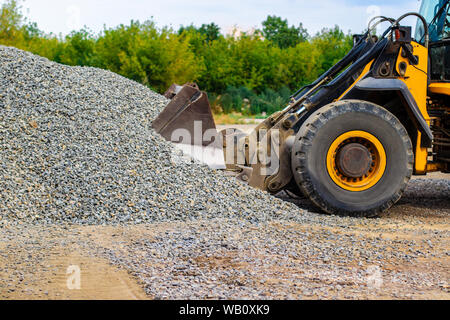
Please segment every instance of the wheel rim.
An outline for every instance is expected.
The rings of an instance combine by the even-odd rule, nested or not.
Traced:
[[[355,192],[362,191],[369,189],[378,183],[383,176],[386,169],[386,155],[384,147],[378,139],[370,133],[363,131],[350,131],[339,136],[332,144],[329,149],[327,156],[327,166],[328,172],[332,180],[340,187],[346,190]]]

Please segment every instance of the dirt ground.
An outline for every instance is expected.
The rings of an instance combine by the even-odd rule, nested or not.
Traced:
[[[379,218],[346,225],[329,225],[272,222],[260,229],[253,227],[243,227],[240,234],[247,234],[252,244],[258,238],[280,233],[279,246],[295,251],[286,256],[271,252],[267,246],[255,247],[248,251],[237,250],[201,252],[190,263],[196,266],[194,272],[212,273],[210,286],[227,284],[230,269],[250,276],[253,288],[273,299],[332,299],[450,299],[450,194],[443,190],[435,196],[435,189],[441,185],[436,182],[450,179],[448,174],[435,173],[427,176],[413,178],[426,188],[419,198],[416,191],[407,192],[404,198],[385,215]],[[163,278],[175,272],[167,266],[181,261],[168,261],[166,257],[158,255],[154,248],[136,244],[158,242],[162,235],[169,237],[174,230],[203,227],[202,222],[191,223],[175,222],[132,226],[35,226],[23,225],[0,228],[0,299],[155,299],[156,295],[158,278]],[[371,264],[361,256],[358,260],[341,262],[336,255],[331,261],[300,246],[300,241],[332,241],[326,237],[343,240],[341,245],[346,251],[353,243],[355,252],[364,254],[364,246],[383,253],[379,258],[384,280],[382,289],[368,290],[360,277]],[[317,211],[308,200],[285,197],[289,201],[296,203],[301,209],[313,212]],[[240,126],[245,132],[254,126]],[[192,286],[189,281],[180,286]],[[291,247],[298,240],[299,246]],[[80,272],[78,278],[76,267]]]
[[[323,242],[323,235],[333,235],[339,238],[353,237],[351,241],[377,239],[397,244],[389,250],[398,250],[395,255],[382,261],[383,272],[387,274],[381,291],[361,291],[362,284],[354,276],[367,268],[367,264],[356,261],[341,266],[337,260],[332,262],[334,269],[330,270],[322,264],[316,264],[314,255],[307,261],[299,255],[286,258],[280,263],[280,256],[256,248],[248,253],[252,258],[265,261],[261,272],[255,272],[255,265],[242,257],[243,252],[231,251],[224,255],[216,254],[196,257],[195,263],[204,271],[211,271],[235,269],[253,274],[252,281],[258,289],[277,288],[281,291],[288,287],[292,293],[291,298],[313,299],[324,297],[311,293],[311,296],[297,295],[292,290],[300,283],[324,290],[326,296],[345,299],[365,299],[369,298],[384,299],[400,298],[429,299],[450,299],[449,279],[450,275],[449,243],[450,237],[450,201],[448,196],[441,194],[440,198],[425,202],[406,196],[384,217],[343,228],[330,226],[270,223],[269,229],[291,235],[287,241],[295,240],[299,235],[309,234],[320,237]],[[130,246],[144,239],[156,239],[158,234],[167,234],[178,228],[186,228],[183,224],[174,222],[151,225],[129,226],[76,226],[66,227],[44,226],[16,226],[0,230],[0,299],[152,299],[156,297],[144,289],[143,275],[135,272],[136,262],[123,264],[129,254]],[[77,266],[81,269],[79,290],[70,288],[71,271],[69,266]],[[429,253],[407,262],[399,257],[405,253],[415,251]],[[135,247],[133,254],[136,258],[142,255],[144,262],[150,248]],[[164,258],[151,265],[164,274]],[[429,177],[433,187],[433,179],[450,179],[449,175],[434,174]],[[336,278],[329,274],[338,272],[339,268],[348,268]],[[268,298],[287,298],[273,292],[268,294]],[[115,251],[116,262],[107,258],[110,251]],[[158,277],[159,273],[152,270],[145,278]],[[309,210],[310,204],[302,200],[302,207]],[[403,247],[402,242],[415,243]],[[405,280],[398,280],[403,277],[411,277]]]

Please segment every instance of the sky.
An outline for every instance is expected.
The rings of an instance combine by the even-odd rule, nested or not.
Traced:
[[[105,27],[114,27],[120,24],[128,24],[132,19],[142,21],[153,19],[159,27],[170,26],[176,29],[181,25],[188,25],[193,24],[199,26],[204,23],[214,22],[220,26],[223,33],[230,32],[236,25],[242,32],[261,27],[261,22],[269,15],[276,15],[288,19],[290,25],[297,25],[301,22],[310,34],[314,34],[323,28],[338,25],[346,32],[360,33],[366,26],[369,19],[376,15],[384,15],[392,17],[397,17],[406,12],[419,10],[420,4],[419,0],[273,0],[124,0],[22,0],[23,12],[31,21],[36,22],[41,30],[52,33],[65,35],[74,30],[78,30],[84,26],[97,33]],[[0,0],[0,4],[6,1]]]

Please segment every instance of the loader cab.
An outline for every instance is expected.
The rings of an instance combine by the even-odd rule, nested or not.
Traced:
[[[422,3],[420,13],[427,21],[429,25],[430,41],[429,51],[430,61],[430,80],[433,82],[450,82],[450,1],[446,0],[427,0]],[[419,21],[416,28],[416,40],[422,42],[423,40],[424,28],[421,22]]]

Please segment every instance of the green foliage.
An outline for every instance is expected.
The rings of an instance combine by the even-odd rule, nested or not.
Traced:
[[[205,24],[203,24],[198,30],[199,33],[205,36],[206,40],[209,42],[216,40],[220,37],[220,27],[214,23],[211,23],[207,25]]]
[[[320,50],[320,54],[318,63],[322,70],[327,70],[335,64],[351,49],[353,45],[351,37],[349,35],[345,35],[341,29],[337,25],[332,29],[324,29],[319,33],[315,36],[312,42],[314,46]]]
[[[185,26],[181,26],[178,31],[178,35],[182,35],[187,33],[190,34],[194,34],[201,35],[201,39],[203,42],[210,43],[220,38],[221,36],[220,31],[220,27],[214,23],[209,23],[211,24],[204,24],[199,28],[196,27],[192,24],[186,27]]]
[[[20,49],[27,50],[50,59],[60,62],[59,57],[63,50],[64,45],[60,40],[51,35],[47,35],[40,31],[35,23],[28,23],[21,13],[21,8],[20,1],[12,0],[8,0],[0,7],[0,44],[8,46],[14,46]]]
[[[93,60],[95,47],[95,41],[93,36],[91,32],[85,29],[75,32],[73,32],[65,38],[64,47],[63,51],[59,57],[59,62],[70,65],[89,66],[93,64]]]
[[[263,28],[262,33],[267,40],[271,41],[279,47],[283,49],[290,47],[295,47],[299,43],[306,41],[309,38],[308,33],[301,23],[300,23],[299,27],[291,26],[289,28],[288,21],[276,16],[268,16],[266,20],[262,22]]]
[[[222,35],[219,28],[215,23],[205,24],[198,28],[193,25],[182,27],[176,31],[169,28],[157,28],[153,21],[140,22],[132,20],[130,24],[104,30],[99,34],[94,34],[87,29],[75,31],[63,38],[42,32],[35,23],[30,23],[22,16],[20,3],[16,0],[8,0],[2,5],[0,13],[0,44],[27,50],[60,63],[71,65],[92,66],[110,70],[150,87],[162,93],[173,83],[197,82],[202,89],[208,92],[213,108],[227,113],[235,111],[247,115],[252,115],[264,113],[270,114],[284,107],[288,101],[291,92],[308,83],[313,81],[346,54],[352,45],[352,38],[337,27],[323,30],[311,38],[301,24],[297,27],[289,26],[287,21],[275,16],[269,16],[263,23],[263,30],[254,34],[242,34],[236,37]]]
[[[210,95],[209,98],[214,106],[220,106],[221,108],[214,111],[219,112],[230,113],[234,111],[247,115],[256,115],[264,113],[271,114],[279,110],[280,108],[285,106],[290,97],[291,90],[287,87],[282,87],[280,90],[276,91],[269,88],[258,94],[244,86],[239,88],[231,86],[225,90],[224,95],[214,96]]]
[[[23,42],[23,31],[22,27],[23,17],[21,13],[21,7],[17,0],[11,0],[4,3],[1,8],[0,17],[0,43],[7,45],[19,44]]]
[[[95,56],[93,65],[102,68],[107,69],[149,86],[161,92],[165,91],[174,82],[183,83],[196,80],[203,69],[202,61],[196,57],[190,48],[190,36],[180,37],[170,29],[158,30],[152,21],[141,23],[132,21],[129,26],[122,25],[114,29],[105,30],[102,36],[98,38],[95,48]]]

